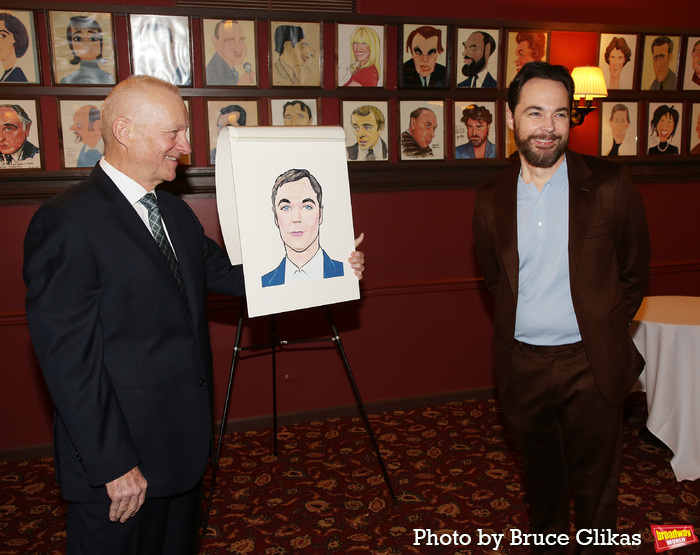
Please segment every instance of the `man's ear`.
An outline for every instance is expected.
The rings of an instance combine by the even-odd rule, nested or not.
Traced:
[[[506,113],[507,125],[510,130],[514,130],[513,114],[512,113],[510,109],[508,108]]]
[[[120,117],[115,119],[112,125],[112,133],[115,138],[117,142],[126,147],[131,137],[130,128],[130,123],[128,119],[124,117]]]

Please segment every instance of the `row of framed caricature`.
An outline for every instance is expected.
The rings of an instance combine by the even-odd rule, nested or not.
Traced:
[[[458,28],[446,25],[401,24],[399,38],[398,86],[402,88],[461,88],[497,88],[510,82],[523,64],[529,61],[549,60],[550,32],[541,30],[513,30]],[[599,62],[610,90],[700,90],[700,36],[643,35],[624,33],[600,33]],[[112,13],[48,11],[53,84],[58,85],[107,85],[116,83],[116,50]],[[129,51],[132,73],[154,75],[182,87],[193,86],[192,46],[189,16],[129,14]],[[257,21],[201,18],[203,84],[207,87],[238,86],[259,87]],[[321,87],[323,73],[323,27],[322,22],[269,21],[269,56],[259,59],[269,59],[271,87],[301,86]],[[336,86],[384,87],[386,83],[386,25],[336,23]],[[34,11],[0,10],[0,83],[38,84],[41,80],[37,52],[37,37]],[[684,52],[685,63],[681,74],[681,59]],[[506,62],[498,64],[505,50]]]
[[[493,159],[511,155],[517,149],[511,131],[505,126],[503,150],[497,146],[498,112],[505,113],[503,101],[454,101],[449,107],[454,119],[450,155],[446,135],[446,100],[403,100],[399,102],[398,141],[400,149],[397,156],[391,155],[392,143],[389,135],[391,115],[388,101],[342,100],[342,124],[345,132],[347,161],[428,160]],[[602,101],[600,156],[637,156],[642,152],[648,155],[678,155],[682,153],[685,121],[688,129],[687,154],[700,155],[700,103],[623,101]],[[101,99],[58,99],[58,105],[63,168],[93,167],[105,151],[100,128]],[[40,121],[36,100],[0,99],[0,120],[4,122],[0,169],[39,169],[43,167],[38,127],[35,123]],[[216,159],[216,140],[223,127],[258,126],[259,119],[259,100],[207,100],[206,104],[208,164],[214,164]],[[271,125],[319,125],[320,99],[269,99]],[[179,160],[182,165],[193,165],[191,154]],[[189,99],[184,102],[190,110]]]

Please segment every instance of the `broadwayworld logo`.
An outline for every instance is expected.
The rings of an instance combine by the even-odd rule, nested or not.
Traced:
[[[657,553],[690,545],[699,542],[692,525],[651,525],[650,528],[655,541],[655,549]]]

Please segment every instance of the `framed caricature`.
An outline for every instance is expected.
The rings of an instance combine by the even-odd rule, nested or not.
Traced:
[[[272,86],[303,86],[320,87],[322,71],[322,37],[321,24],[317,22],[290,22],[270,21],[270,60],[272,65],[270,72]]]
[[[685,59],[685,67],[683,83],[683,89],[687,90],[700,91],[700,36],[689,36],[687,42],[687,47]]]
[[[496,103],[480,101],[478,102],[455,102],[455,108],[454,143],[455,147],[454,156],[455,160],[468,159],[492,159],[496,157]]]
[[[204,78],[205,86],[255,86],[259,84],[256,52],[257,46],[256,22],[251,20],[217,19],[202,19],[202,37],[205,69]]]
[[[115,85],[115,67],[112,16],[108,13],[98,13],[50,11],[49,15],[52,58],[52,72],[54,83],[61,85]]]
[[[689,154],[694,155],[700,155],[700,103],[693,103],[692,106],[690,126]]]
[[[675,91],[677,87],[677,79],[680,43],[680,36],[645,35],[641,89],[656,91]]]
[[[600,33],[598,65],[602,70],[608,90],[632,90],[634,82],[634,69],[636,65],[637,53],[637,34]]]
[[[0,121],[2,121],[3,139],[0,143],[0,170],[27,169],[42,168],[42,159],[39,140],[39,115],[36,100],[0,99]]]
[[[498,81],[498,66],[500,33],[499,29],[478,29],[458,28],[454,57],[457,61],[455,76],[456,88],[496,88]]]
[[[318,110],[318,99],[293,99],[270,99],[270,106],[271,120],[273,126],[314,126],[320,124],[320,114]]]
[[[69,100],[59,100],[59,119],[61,131],[62,163],[63,168],[92,168],[100,159],[104,153],[104,145],[101,134],[101,117],[100,112],[103,100],[99,99],[71,99]]]
[[[508,31],[506,74],[506,86],[509,85],[522,66],[526,63],[534,61],[549,61],[549,31],[533,30]]]
[[[679,155],[682,135],[683,107],[682,102],[672,103],[650,102],[648,106],[648,120],[647,131],[648,135],[647,150],[647,155]]]
[[[37,44],[34,20],[34,15],[33,11],[9,10],[0,9],[0,40],[2,44],[0,51],[0,83],[4,85],[13,83],[24,84],[35,84],[40,82],[40,76],[37,51]]]
[[[208,126],[208,131],[207,135],[209,156],[209,164],[214,166],[216,158],[216,147],[218,135],[223,128],[231,126],[237,127],[248,126],[257,126],[259,121],[258,112],[258,100],[242,100],[236,99],[216,100],[210,99],[206,101],[206,110]]]
[[[336,31],[337,61],[336,72],[337,86],[342,87],[348,86],[361,87],[383,87],[385,83],[385,26],[345,24],[337,24]]]
[[[601,101],[600,132],[600,156],[638,156],[638,131],[639,127],[638,110],[638,102]]]
[[[400,101],[400,128],[401,160],[444,160],[444,145],[445,141],[444,124],[444,101],[417,101]]]
[[[342,105],[343,123],[346,138],[345,142],[348,161],[386,161],[389,157],[388,121],[388,101],[343,101]]]
[[[189,22],[189,16],[171,16],[132,14],[129,17],[130,24],[132,73],[136,75],[149,75],[160,78],[177,86],[191,86],[191,48]]]
[[[448,54],[450,47],[448,43],[448,27],[444,25],[437,25],[403,24],[399,52],[403,52],[403,57],[399,69],[399,83],[402,88],[447,88],[450,84],[450,66],[448,58]]]

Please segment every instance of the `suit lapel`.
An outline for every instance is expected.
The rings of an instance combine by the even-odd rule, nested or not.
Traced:
[[[500,179],[496,187],[496,194],[494,210],[495,223],[498,234],[498,242],[505,270],[513,293],[513,297],[517,299],[519,264],[517,237],[517,181],[521,166],[517,164]]]
[[[574,282],[579,261],[594,202],[597,184],[591,179],[592,173],[590,169],[579,155],[567,150],[567,161],[569,185],[569,261],[570,283]]]

